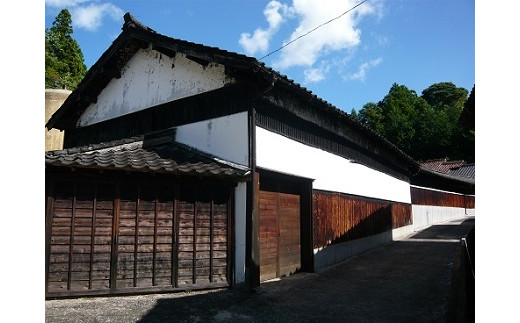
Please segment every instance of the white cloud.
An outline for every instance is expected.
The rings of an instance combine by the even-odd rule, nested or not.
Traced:
[[[59,8],[68,7],[72,7],[77,5],[81,3],[90,1],[92,0],[45,0],[45,4],[50,6],[53,7]]]
[[[305,81],[303,82],[308,83],[313,83],[321,81],[325,79],[325,74],[323,69],[317,68],[310,68],[312,69],[308,69],[304,70]]]
[[[358,69],[355,73],[349,74],[343,77],[345,81],[346,80],[359,80],[364,81],[366,78],[366,74],[369,69],[378,65],[382,62],[382,58],[378,58],[367,62],[366,62],[360,65]]]
[[[46,0],[46,5],[60,9],[67,7],[71,13],[73,26],[91,31],[96,31],[101,26],[103,18],[107,16],[116,21],[122,20],[124,13],[122,9],[110,3],[100,3],[94,0]]]
[[[291,4],[287,5],[271,0],[263,12],[269,24],[269,28],[265,29],[257,28],[253,34],[243,33],[240,38],[239,42],[248,54],[254,54],[258,52],[265,52],[269,50],[270,41],[279,30],[280,24],[289,19],[297,19],[297,26],[283,44],[287,44],[293,40],[311,31],[312,32],[292,43],[280,50],[278,57],[272,63],[273,67],[282,70],[296,66],[305,67],[304,75],[306,82],[318,82],[324,79],[329,69],[335,64],[333,59],[327,63],[323,60],[326,55],[339,52],[343,55],[348,55],[361,43],[361,31],[359,27],[359,21],[370,14],[380,19],[383,11],[382,2],[378,0],[364,3],[348,13],[316,29],[315,28],[341,15],[358,4],[360,0],[329,0],[325,1],[307,0],[292,0]]]
[[[375,7],[368,2],[361,5],[347,14],[323,26],[297,41],[282,49],[279,59],[274,63],[275,67],[282,69],[288,68],[294,66],[312,66],[319,59],[321,55],[334,51],[339,51],[355,47],[360,43],[361,30],[356,26],[364,16],[375,13]],[[300,20],[299,24],[286,42],[286,43],[310,31],[324,23],[340,15],[357,4],[358,0],[329,0],[325,2],[321,1],[305,0],[293,0],[293,7],[294,11]]]
[[[87,6],[82,6],[74,8],[71,13],[73,22],[77,27],[86,29],[92,31],[97,30],[101,24],[102,20],[106,15],[117,21],[123,18],[124,12],[118,7],[112,4],[108,3],[99,4],[93,3]]]
[[[249,33],[242,33],[239,40],[239,43],[244,49],[248,55],[253,55],[258,52],[265,52],[269,47],[269,43],[273,35],[278,31],[279,27],[284,20],[286,16],[290,16],[290,10],[288,6],[277,1],[274,0],[269,2],[264,10],[264,14],[269,25],[268,29],[257,28],[252,35]]]

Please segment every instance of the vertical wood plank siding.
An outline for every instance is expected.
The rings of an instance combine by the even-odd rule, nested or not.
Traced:
[[[300,216],[300,195],[259,190],[259,220],[260,270],[260,282],[277,277],[287,276],[295,272],[301,268]]]
[[[230,195],[233,191],[224,186],[209,186],[205,187],[179,186],[167,182],[143,181],[124,182],[120,184],[89,180],[77,180],[73,179],[51,181],[55,188],[48,193],[47,211],[48,233],[47,242],[46,297],[59,296],[130,293],[149,291],[227,286],[230,282],[228,278],[228,236]]]
[[[314,248],[322,247],[327,245],[361,238],[381,233],[396,228],[408,225],[412,223],[412,213],[410,204],[378,200],[339,193],[334,193],[314,190],[313,195],[313,218]]]
[[[475,207],[475,195],[467,195],[457,194],[445,192],[435,191],[423,188],[411,187],[411,196],[412,204],[419,205],[426,205],[437,206],[450,207],[471,208]]]

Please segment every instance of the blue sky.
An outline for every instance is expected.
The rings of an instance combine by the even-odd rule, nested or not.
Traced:
[[[473,0],[369,0],[350,12],[262,60],[269,66],[286,75],[333,105],[348,112],[353,108],[359,110],[366,102],[377,102],[385,96],[394,82],[404,85],[420,94],[426,87],[437,82],[449,81],[470,91],[475,82],[475,4]],[[360,2],[360,0],[330,0],[326,1],[308,0],[170,0],[45,0],[45,27],[49,28],[61,8],[67,7],[73,16],[74,37],[83,51],[87,67],[91,67],[121,31],[124,12],[130,12],[141,22],[162,34],[260,58],[298,36],[331,19],[337,17]]]

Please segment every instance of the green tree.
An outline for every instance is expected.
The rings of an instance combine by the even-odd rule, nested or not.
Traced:
[[[374,103],[370,102],[370,103],[365,104],[359,112],[358,116],[358,120],[372,129],[380,135],[384,135],[384,130],[383,119],[384,119],[382,110],[380,106]]]
[[[350,114],[353,119],[359,121],[359,117],[357,111],[353,108],[352,107],[351,112]]]
[[[415,122],[417,115],[417,110],[416,108],[418,97],[415,91],[409,89],[405,86],[394,83],[389,92],[378,104],[382,110],[383,118],[383,124],[384,128],[383,135],[401,149],[409,154],[412,152],[412,142],[416,134],[415,126]]]
[[[462,111],[463,106],[468,96],[468,91],[465,89],[456,87],[456,85],[451,82],[439,82],[441,83],[436,83],[430,86],[423,91],[421,96],[426,100],[434,110],[444,110],[453,107],[457,108],[459,112]]]
[[[405,86],[394,83],[385,97],[378,103],[366,103],[359,112],[358,120],[368,126],[394,144],[399,148],[412,157],[419,160],[456,156],[459,148],[455,143],[457,139],[456,132],[458,128],[458,122],[467,94],[467,90],[456,87],[452,82],[436,83],[424,90],[420,97],[415,91],[409,89]]]
[[[460,155],[460,145],[459,140],[460,132],[459,119],[465,103],[468,97],[468,92],[465,88],[460,88],[451,82],[442,82],[431,85],[422,92],[422,96],[434,110],[433,119],[433,138],[435,139],[433,143],[431,154],[435,154],[433,158],[445,157],[456,158]]]
[[[469,162],[475,162],[475,86],[473,86],[472,90],[468,98],[465,103],[459,119],[457,124],[458,126],[456,134],[456,150],[459,154],[457,157],[465,160]]]
[[[71,15],[67,9],[62,9],[56,18],[50,28],[45,30],[45,88],[64,88],[72,90],[75,89],[86,73],[86,68],[82,52],[78,44],[72,37],[73,32]]]

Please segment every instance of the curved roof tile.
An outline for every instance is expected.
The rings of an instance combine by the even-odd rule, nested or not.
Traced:
[[[154,146],[143,145],[143,138],[134,138],[134,141],[129,144],[122,140],[91,146],[78,147],[56,151],[49,151],[45,153],[45,163],[49,166],[86,168],[152,172],[182,175],[199,175],[215,177],[223,177],[244,178],[250,172],[248,167],[223,161],[216,157],[180,143],[174,141]]]

